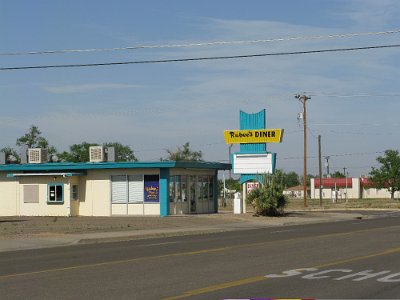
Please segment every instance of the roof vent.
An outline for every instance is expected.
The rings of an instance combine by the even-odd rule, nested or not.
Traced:
[[[32,149],[28,149],[28,163],[43,163],[47,162],[48,157],[48,153],[47,149],[37,148],[30,148]]]
[[[102,146],[90,146],[89,149],[89,156],[90,162],[104,162],[106,161],[106,157],[105,148]]]

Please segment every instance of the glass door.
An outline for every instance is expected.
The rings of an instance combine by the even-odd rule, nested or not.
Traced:
[[[189,179],[189,197],[190,213],[194,213],[193,214],[197,213],[197,197],[198,199],[197,191],[196,186],[197,188],[197,177],[195,176],[190,176]]]

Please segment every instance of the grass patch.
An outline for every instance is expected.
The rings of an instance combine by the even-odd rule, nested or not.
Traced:
[[[396,199],[394,200],[388,199],[348,199],[348,202],[344,199],[340,199],[334,204],[331,199],[323,199],[321,207],[319,199],[307,199],[307,209],[400,209],[400,201]],[[289,210],[305,209],[304,204],[304,199],[290,199],[286,209]]]

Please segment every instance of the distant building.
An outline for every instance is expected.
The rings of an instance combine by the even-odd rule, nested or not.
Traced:
[[[304,198],[304,187],[301,185],[297,185],[299,186],[296,186],[285,189],[283,193],[287,196],[291,198]],[[308,189],[307,187],[307,192],[309,198],[310,191],[309,187]]]
[[[382,198],[390,198],[391,196],[387,189],[375,189],[368,178],[322,178],[322,199],[339,199],[337,200],[345,199],[355,199]],[[311,199],[319,199],[320,197],[319,192],[320,182],[319,178],[311,178]],[[395,192],[395,198],[399,198],[400,194],[399,192]]]

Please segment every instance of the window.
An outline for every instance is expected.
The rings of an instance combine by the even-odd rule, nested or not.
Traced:
[[[177,175],[175,176],[170,176],[169,187],[169,196],[170,202],[187,202],[188,200],[188,176],[182,175]]]
[[[71,199],[77,201],[79,198],[79,192],[78,185],[72,185],[71,192]]]
[[[48,203],[56,203],[61,204],[64,202],[63,195],[63,184],[53,184],[48,186]]]
[[[214,176],[209,176],[209,201],[214,201]]]
[[[128,202],[131,203],[143,203],[144,197],[144,190],[143,175],[132,175],[128,176]]]
[[[144,199],[144,182],[143,175],[112,175],[111,178],[111,198],[112,204],[142,203],[143,203]]]
[[[147,202],[152,203],[159,202],[159,175],[144,175],[144,201]]]
[[[114,176],[111,176],[112,202],[112,203],[116,204],[117,203],[127,203],[128,199],[127,177],[126,175],[125,175],[118,175]]]
[[[188,190],[187,192],[188,188],[188,176],[181,176],[181,186],[182,192],[181,190],[182,196],[181,194],[182,200],[183,202],[187,202]]]
[[[24,203],[39,203],[39,185],[24,185],[23,194],[24,194],[23,199],[24,197]]]
[[[170,176],[169,183],[169,201],[171,202],[175,202],[175,176]]]
[[[208,201],[208,186],[209,188],[208,176],[200,176],[198,177],[199,195],[199,200],[202,201]]]

